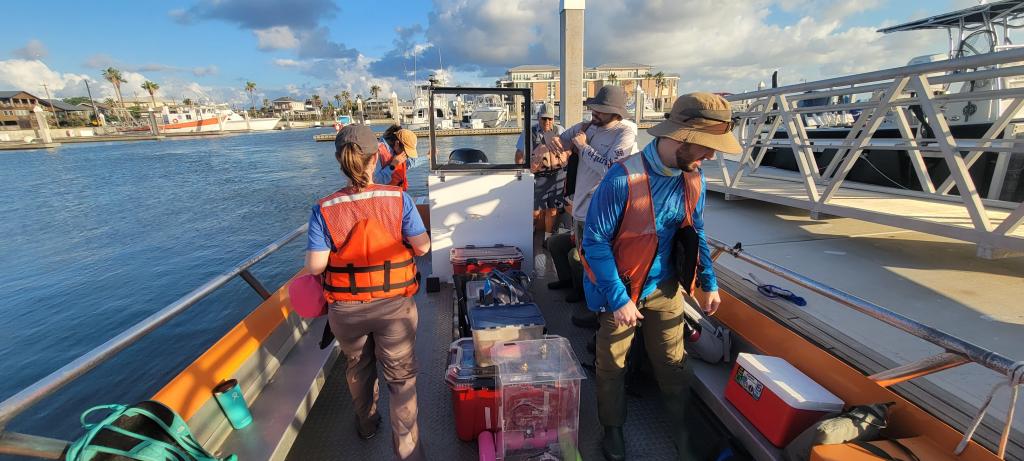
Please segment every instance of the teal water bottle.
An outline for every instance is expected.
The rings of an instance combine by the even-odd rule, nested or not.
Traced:
[[[213,390],[214,396],[225,415],[234,429],[242,429],[248,426],[252,421],[252,417],[240,388],[236,379],[228,379],[217,385]]]

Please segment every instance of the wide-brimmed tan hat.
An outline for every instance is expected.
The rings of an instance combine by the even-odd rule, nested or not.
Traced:
[[[404,128],[397,131],[395,135],[402,144],[405,152],[410,158],[415,158],[419,156],[416,149],[417,141],[417,137],[413,131]]]
[[[678,141],[706,146],[724,154],[738,154],[742,152],[742,148],[732,132],[733,124],[730,104],[722,97],[713,93],[697,92],[680,96],[674,103],[666,120],[647,130],[654,137],[666,137]]]

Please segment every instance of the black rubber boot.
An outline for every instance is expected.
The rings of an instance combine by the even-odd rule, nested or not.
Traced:
[[[560,280],[552,282],[547,284],[547,288],[551,290],[557,290],[561,289],[572,288],[573,284],[571,280]]]
[[[372,439],[377,433],[381,422],[381,418],[379,414],[373,416],[365,427],[360,423],[358,416],[356,419],[357,434],[360,439],[367,440]]]
[[[595,329],[599,328],[598,313],[594,312],[583,306],[578,306],[574,308],[571,320],[574,325],[583,328]]]
[[[611,461],[621,461],[625,460],[625,444],[622,426],[606,426],[604,429],[604,436],[601,443],[602,452],[606,460]]]

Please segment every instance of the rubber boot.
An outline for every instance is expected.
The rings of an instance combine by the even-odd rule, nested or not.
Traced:
[[[606,460],[611,461],[621,461],[625,460],[625,444],[622,426],[606,426],[604,429],[604,435],[601,444],[602,452]]]
[[[682,460],[687,460],[698,459],[691,450],[685,410],[688,405],[689,393],[685,391],[679,392],[662,393],[663,403],[668,414],[669,423],[672,428],[671,433],[673,442],[677,452],[677,459]]]
[[[571,319],[572,323],[577,326],[583,328],[595,329],[599,328],[598,313],[592,311],[584,305],[579,304],[574,307]]]

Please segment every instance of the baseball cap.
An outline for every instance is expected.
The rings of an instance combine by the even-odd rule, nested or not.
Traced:
[[[360,124],[350,124],[341,129],[336,136],[334,143],[337,150],[347,143],[355,143],[360,147],[364,154],[375,153],[377,150],[378,139],[369,126]]]
[[[411,158],[416,158],[418,155],[416,148],[417,142],[417,136],[411,130],[403,128],[394,133],[395,135],[402,144],[406,154]]]

